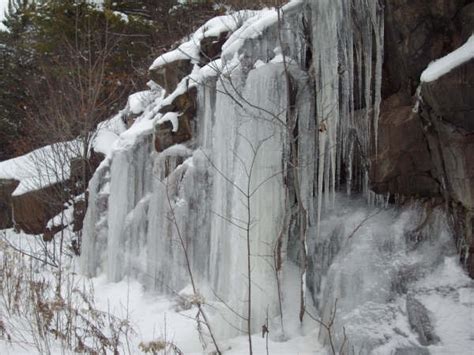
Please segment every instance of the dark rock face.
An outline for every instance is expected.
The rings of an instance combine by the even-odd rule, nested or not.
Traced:
[[[19,182],[15,180],[0,180],[0,229],[5,229],[13,227],[12,212],[11,195],[16,188],[18,186]]]
[[[196,114],[197,102],[197,89],[193,87],[181,95],[177,96],[170,105],[163,107],[159,112],[163,114],[170,112],[180,112],[179,121],[179,127],[177,132],[172,132],[172,126],[170,122],[166,122],[163,124],[157,126],[155,130],[155,147],[156,151],[160,152],[175,144],[186,142],[192,138],[192,123]]]
[[[447,123],[451,124],[455,127],[467,134],[474,132],[474,58],[470,61],[456,68],[439,79],[432,82],[423,83],[421,87],[421,95],[423,99],[423,103],[431,109],[433,113]]]
[[[43,234],[46,230],[47,222],[62,211],[64,207],[63,205],[67,200],[67,195],[65,192],[65,183],[55,184],[42,189],[41,190],[31,191],[21,195],[12,197],[12,201],[15,223],[20,229],[29,234]]]
[[[206,63],[211,61],[219,57],[221,53],[221,49],[223,45],[227,39],[229,32],[222,32],[218,37],[214,36],[207,37],[202,39],[200,44],[201,46],[201,54],[200,52],[201,59],[201,63]]]
[[[472,278],[474,275],[474,240],[473,236],[474,190],[474,59],[462,65],[434,81],[421,85],[419,112],[413,112],[414,104],[417,100],[416,91],[419,86],[421,73],[433,60],[443,57],[463,44],[474,30],[474,2],[465,0],[385,0],[385,41],[382,92],[383,99],[379,127],[378,155],[371,158],[370,177],[372,187],[375,192],[422,198],[444,197],[451,209],[454,227],[459,237],[457,242],[461,258]]]
[[[470,275],[474,278],[474,246],[473,227],[474,205],[474,84],[474,60],[471,60],[432,82],[423,83],[421,89],[422,102],[420,106],[420,115],[425,126],[427,140],[431,153],[431,160],[439,181],[443,181],[443,188],[446,200],[450,201],[453,211],[455,208],[455,227],[457,234],[461,235],[457,242],[461,257]]]
[[[466,5],[459,13],[458,16],[458,20],[459,26],[461,30],[461,37],[462,41],[464,41],[468,39],[472,34],[474,27],[474,2],[471,1],[471,3]]]
[[[92,151],[88,160],[80,159],[81,158],[71,160],[70,165],[71,174],[68,180],[45,187],[27,192],[21,195],[12,196],[12,194],[20,182],[13,180],[0,180],[0,229],[10,228],[14,226],[20,229],[25,233],[37,235],[42,234],[45,241],[51,240],[55,234],[65,228],[63,225],[53,226],[49,229],[47,227],[49,220],[59,214],[65,207],[65,203],[69,201],[72,196],[80,195],[84,190],[82,183],[84,177],[88,181],[92,176],[100,163],[105,157],[103,154]],[[82,228],[82,224],[85,214],[86,205],[84,201],[84,204],[78,203],[74,206],[74,231],[78,231]]]
[[[384,74],[383,97],[387,97],[402,90],[411,95],[415,92],[421,73],[432,60],[443,56],[458,47],[462,43],[455,22],[456,15],[466,2],[465,0],[385,0],[385,25]]]
[[[171,62],[167,64],[156,69],[150,71],[150,76],[152,80],[165,89],[167,94],[172,93],[183,78],[191,72],[193,66],[191,60],[185,59]]]
[[[389,193],[415,197],[438,197],[442,191],[441,176],[435,162],[437,153],[426,134],[426,126],[419,115],[412,110],[416,101],[415,92],[419,84],[420,75],[430,62],[443,56],[455,49],[462,43],[459,31],[459,13],[469,13],[469,9],[461,11],[465,4],[466,0],[385,0],[385,39],[382,93],[384,99],[381,106],[381,114],[379,128],[378,156],[372,158],[370,175],[373,189],[379,193]],[[469,102],[472,102],[472,88],[468,94],[460,91],[469,90],[465,73],[452,74],[449,81],[432,85],[423,89],[430,95],[430,105],[437,109],[443,114],[450,112],[450,120],[470,125],[468,118]],[[448,89],[452,94],[443,96]]]
[[[74,232],[78,232],[82,230],[83,226],[83,224],[87,209],[87,199],[83,199],[85,200],[81,200],[74,203],[73,218],[73,230]]]
[[[419,117],[413,110],[411,99],[402,95],[393,95],[382,103],[379,125],[379,143],[377,159],[372,162],[371,176],[372,188],[375,192],[384,194],[388,192],[401,194],[407,196],[432,197],[440,194],[440,188],[438,182],[434,179],[430,154]]]
[[[191,130],[189,122],[187,117],[179,117],[179,128],[177,132],[173,132],[172,129],[173,128],[170,122],[166,122],[158,126],[155,132],[155,148],[158,153],[166,149],[175,144],[182,143],[191,139]]]

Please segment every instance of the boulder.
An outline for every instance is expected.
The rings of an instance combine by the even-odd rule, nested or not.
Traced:
[[[414,94],[419,82],[420,74],[432,60],[442,57],[456,48],[461,44],[461,38],[455,22],[457,13],[463,8],[466,0],[385,0],[385,32],[383,97],[387,97],[401,90],[410,95]]]
[[[420,113],[426,129],[429,147],[432,152],[433,162],[440,180],[444,180],[446,192],[452,200],[460,203],[469,210],[474,210],[474,157],[474,60],[471,60],[432,82],[422,84],[421,93],[422,101]]]
[[[474,2],[466,0],[385,0],[385,25],[384,58],[382,82],[382,101],[377,158],[372,156],[370,174],[372,187],[376,192],[398,194],[419,197],[443,197],[450,208],[460,256],[470,275],[474,278],[474,220],[474,153],[473,86],[474,78],[473,61],[466,63],[433,82],[422,84],[419,112],[414,114],[411,109],[415,101],[421,74],[430,62],[446,55],[462,45],[472,33],[474,21]]]
[[[430,345],[436,344],[440,341],[439,337],[434,333],[434,328],[431,322],[428,311],[424,305],[420,302],[412,295],[408,294],[406,301],[406,307],[408,318],[409,323],[412,329],[417,333],[419,340],[420,344],[425,346]]]
[[[164,107],[159,112],[163,114],[170,112],[180,112],[179,121],[179,127],[177,132],[172,131],[172,125],[169,121],[159,125],[155,128],[155,148],[157,152],[160,152],[175,144],[183,143],[191,139],[193,135],[193,128],[192,124],[196,113],[197,105],[197,89],[194,86],[187,91],[174,99],[171,104]]]
[[[84,199],[82,200],[76,201],[73,206],[73,232],[78,232],[82,230],[83,226],[83,222],[86,214],[87,208],[87,201],[88,200]]]
[[[431,154],[433,167],[438,181],[442,181],[445,199],[450,202],[451,210],[453,211],[456,234],[460,234],[457,241],[460,258],[464,263],[470,275],[474,278],[474,238],[473,234],[474,226],[474,97],[474,60],[470,60],[432,82],[423,83],[421,89],[422,102],[420,106],[420,114],[425,128],[428,145]]]
[[[469,134],[474,132],[474,59],[473,59],[447,73],[437,80],[430,82],[423,82],[421,88],[421,94],[424,104],[428,106],[434,113],[444,121]]]
[[[89,159],[87,159],[80,157],[75,158],[70,161],[70,171],[71,189],[74,189],[74,185],[75,185],[84,181],[88,182],[101,162],[105,159],[105,155],[99,152],[95,152],[92,148]],[[84,191],[81,188],[80,191]]]
[[[178,112],[187,113],[191,116],[195,115],[197,107],[197,89],[194,87],[190,87],[187,91],[180,95],[176,96],[170,104],[165,106],[161,108],[159,112],[163,114],[170,112]]]
[[[43,235],[43,239],[45,242],[49,242],[53,240],[55,235],[65,229],[67,227],[64,225],[55,225],[55,226],[47,228]]]
[[[164,88],[167,94],[171,94],[176,88],[179,82],[192,71],[193,65],[190,59],[185,59],[181,60],[177,60],[166,64],[150,71],[150,75],[151,79]]]
[[[201,60],[202,64],[210,62],[220,57],[222,50],[222,45],[226,42],[229,32],[223,32],[218,36],[212,36],[203,38],[200,43],[201,49],[201,54],[200,52]]]
[[[408,347],[406,348],[397,348],[395,351],[394,355],[429,355],[430,353],[428,349],[427,348],[417,347]]]
[[[31,191],[21,195],[16,196],[12,196],[12,207],[16,226],[28,234],[44,234],[47,230],[47,224],[49,220],[60,213],[64,208],[64,204],[67,200],[68,196],[65,183],[58,183],[39,190]]]
[[[5,179],[0,179],[0,229],[5,229],[13,227],[11,200],[11,195],[16,188],[18,186],[19,182],[15,180]]]
[[[414,112],[410,98],[400,95],[393,95],[382,102],[379,125],[378,148],[378,155],[372,159],[370,174],[371,187],[377,193],[384,194],[388,192],[405,196],[422,197],[432,197],[440,195],[440,187],[433,175],[431,158],[427,143],[418,114]]]
[[[158,153],[166,149],[175,144],[182,143],[191,139],[192,138],[191,127],[187,116],[181,116],[179,119],[179,127],[177,132],[172,132],[172,124],[169,122],[165,122],[161,124],[156,127],[155,136],[155,148]]]

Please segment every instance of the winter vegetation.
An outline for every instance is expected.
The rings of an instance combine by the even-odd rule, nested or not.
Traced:
[[[474,128],[469,115],[474,107],[472,84],[473,63],[472,6],[468,0],[407,3],[396,0],[210,0],[187,1],[165,0],[9,0],[0,38],[0,354],[346,354],[469,354],[474,346],[473,320],[474,308],[474,179],[472,161]],[[405,64],[416,58],[417,69]]]

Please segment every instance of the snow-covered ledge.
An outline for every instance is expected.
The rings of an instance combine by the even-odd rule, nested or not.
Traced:
[[[464,45],[454,51],[443,57],[433,62],[425,69],[421,75],[421,82],[430,82],[434,81],[438,79],[442,76],[448,73],[455,68],[465,63],[474,57],[474,33],[466,42]]]

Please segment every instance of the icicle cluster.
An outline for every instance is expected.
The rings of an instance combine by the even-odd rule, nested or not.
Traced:
[[[383,36],[384,32],[383,9],[378,0],[320,0],[310,2],[312,10],[312,41],[314,74],[316,82],[316,101],[317,122],[319,130],[319,155],[317,191],[318,201],[318,222],[324,206],[334,206],[335,192],[342,173],[345,175],[347,193],[350,194],[353,189],[363,190],[368,196],[368,156],[377,150],[377,137],[379,110],[381,98],[381,84],[383,53]]]
[[[110,281],[117,281],[127,276],[138,278],[148,289],[175,294],[188,285],[190,268],[201,292],[210,299],[224,300],[226,305],[218,313],[230,326],[220,327],[223,335],[235,335],[234,328],[246,329],[245,315],[249,297],[249,273],[252,278],[252,331],[257,331],[264,322],[268,311],[271,319],[282,318],[281,307],[286,310],[286,319],[296,318],[304,309],[295,299],[305,303],[307,238],[316,238],[313,227],[319,228],[322,208],[334,205],[336,190],[344,169],[349,193],[356,183],[367,188],[367,156],[375,148],[382,58],[383,17],[377,0],[322,0],[310,2],[294,1],[282,9],[282,23],[276,11],[265,10],[250,18],[230,36],[223,48],[222,58],[203,68],[195,67],[190,77],[197,90],[198,109],[194,122],[193,139],[184,146],[173,146],[159,153],[154,151],[152,130],[148,126],[149,118],[159,112],[154,101],[100,168],[90,184],[90,201],[85,223],[82,264],[85,272],[91,275],[106,273]],[[167,101],[184,92],[168,95]],[[307,61],[312,52],[312,65]],[[212,67],[216,73],[208,75]],[[302,283],[295,287],[295,279]],[[226,311],[230,306],[235,312]]]

